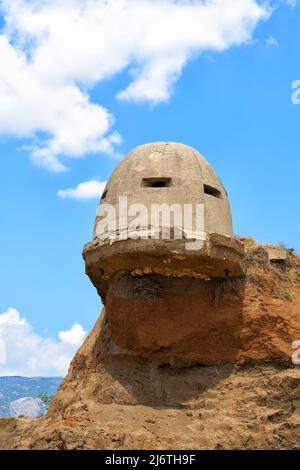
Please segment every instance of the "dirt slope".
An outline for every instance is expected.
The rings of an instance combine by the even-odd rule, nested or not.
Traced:
[[[126,273],[116,283],[112,282],[107,298],[106,310],[99,318],[93,330],[73,359],[68,374],[53,400],[47,416],[38,420],[4,419],[0,420],[0,448],[67,449],[235,449],[300,449],[300,367],[292,364],[292,343],[300,338],[300,259],[290,253],[284,261],[270,263],[267,254],[267,247],[260,247],[250,240],[245,240],[246,248],[247,276],[241,279],[206,282],[199,280],[154,277],[140,278],[140,285]]]

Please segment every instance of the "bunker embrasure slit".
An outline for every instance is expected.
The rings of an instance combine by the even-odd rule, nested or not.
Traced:
[[[214,197],[220,199],[222,198],[221,191],[209,185],[205,184],[204,185],[204,193]]]
[[[104,200],[107,194],[107,191],[109,190],[105,190],[102,195],[101,197],[101,201]]]
[[[163,178],[143,178],[142,181],[142,187],[162,188],[171,186],[171,178],[161,177]]]

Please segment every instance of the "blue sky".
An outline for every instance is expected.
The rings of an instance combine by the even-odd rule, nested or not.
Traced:
[[[95,322],[101,308],[97,293],[84,273],[84,265],[81,255],[83,244],[91,240],[94,218],[99,199],[82,200],[58,197],[57,192],[91,180],[106,181],[122,156],[134,147],[142,143],[162,140],[183,142],[195,147],[209,160],[221,178],[228,191],[231,203],[235,234],[255,237],[260,242],[283,243],[300,251],[299,232],[299,145],[300,107],[292,103],[292,82],[300,78],[300,5],[291,6],[286,2],[277,2],[277,7],[269,17],[257,22],[252,28],[246,44],[227,45],[221,52],[215,47],[201,48],[188,56],[184,66],[178,65],[167,86],[161,84],[161,96],[132,96],[119,99],[115,96],[127,87],[133,75],[129,63],[101,79],[74,81],[89,96],[89,103],[101,104],[114,118],[110,133],[117,132],[122,136],[122,142],[111,145],[104,153],[98,145],[87,146],[76,158],[62,148],[61,152],[48,158],[57,158],[68,167],[67,171],[48,170],[40,151],[32,150],[42,139],[47,140],[49,134],[57,132],[49,123],[48,129],[35,123],[30,130],[20,132],[19,116],[13,117],[8,131],[0,112],[1,226],[0,314],[10,307],[17,309],[21,318],[26,318],[30,329],[42,338],[55,342],[59,332],[68,330],[77,322],[88,332]],[[2,28],[15,18],[4,1],[1,20]],[[29,2],[21,1],[19,7],[21,12]],[[2,34],[12,40],[7,31],[3,29]],[[22,105],[19,113],[24,113],[27,109]],[[79,130],[74,126],[74,139]],[[20,44],[14,44],[15,49],[21,48]],[[3,374],[11,370],[3,368]],[[0,70],[4,63],[0,61]]]

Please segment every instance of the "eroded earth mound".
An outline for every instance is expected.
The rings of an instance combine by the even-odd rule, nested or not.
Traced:
[[[258,246],[252,239],[241,239],[245,247],[246,276],[233,279],[215,279],[210,281],[183,276],[165,276],[140,272],[120,272],[110,285],[106,297],[105,308],[91,333],[74,357],[67,376],[54,398],[46,416],[35,420],[19,419],[1,419],[0,424],[0,448],[19,449],[260,449],[300,449],[300,374],[294,342],[300,339],[300,259],[291,252],[266,246]]]

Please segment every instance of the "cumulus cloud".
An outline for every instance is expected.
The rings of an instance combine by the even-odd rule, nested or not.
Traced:
[[[62,331],[60,331],[58,335],[60,341],[65,344],[76,347],[81,343],[85,336],[85,333],[81,325],[77,323],[76,322],[70,330]]]
[[[0,0],[1,9],[5,20],[5,26],[0,37],[0,133],[28,139],[32,161],[53,171],[63,171],[66,167],[62,157],[78,158],[89,152],[115,153],[115,147],[120,141],[120,134],[113,132],[114,118],[104,106],[91,100],[90,91],[100,80],[109,79],[124,69],[129,70],[129,83],[116,95],[121,100],[156,103],[168,100],[174,84],[189,60],[204,51],[224,51],[230,47],[245,44],[249,42],[258,23],[268,18],[271,13],[268,3],[254,0],[24,0]]]
[[[96,199],[101,196],[106,185],[106,181],[102,182],[95,180],[92,180],[78,184],[76,188],[70,188],[58,191],[57,194],[59,197],[64,199],[67,198],[79,200],[87,200]]]
[[[13,308],[9,308],[6,312],[0,314],[0,375],[45,376],[61,376],[65,375],[71,360],[77,348],[79,347],[86,335],[81,325],[75,323],[70,330],[59,332],[57,340],[41,336],[35,332],[26,318],[22,318],[17,310]]]

